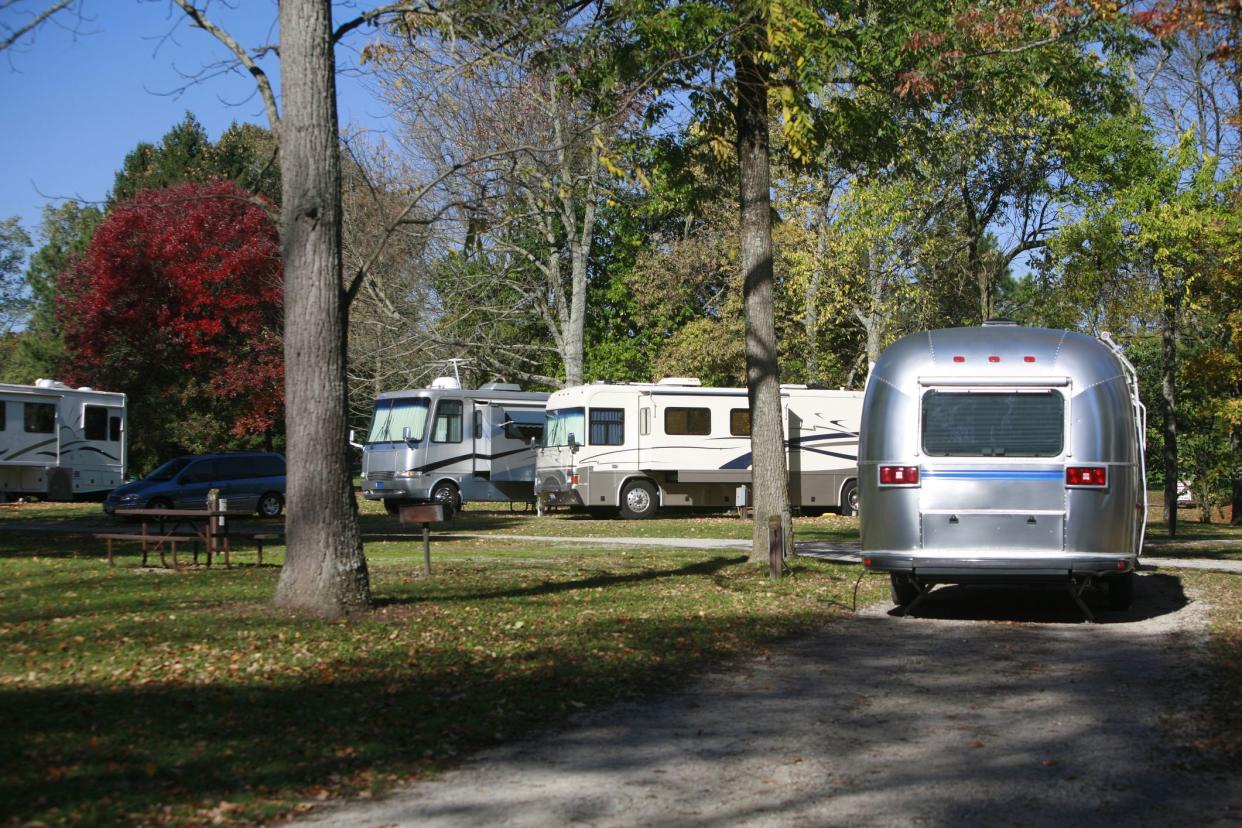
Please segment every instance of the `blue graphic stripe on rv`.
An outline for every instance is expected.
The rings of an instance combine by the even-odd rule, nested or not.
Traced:
[[[1029,470],[1013,469],[988,469],[984,468],[970,469],[946,469],[924,468],[921,472],[923,479],[989,480],[1062,480],[1064,476],[1064,471],[1059,469]]]
[[[526,446],[520,449],[511,450],[494,454],[468,453],[416,467],[410,471],[428,472],[440,469],[462,461],[473,459],[494,460],[523,452],[529,450]]]
[[[809,443],[827,441],[857,440],[859,434],[853,433],[840,433],[838,434],[814,435],[799,438],[793,441],[786,441],[786,448],[796,451],[805,451],[857,462],[857,454],[843,454],[808,445]],[[721,466],[721,470],[740,470],[750,468],[753,462],[752,453],[748,452]]]

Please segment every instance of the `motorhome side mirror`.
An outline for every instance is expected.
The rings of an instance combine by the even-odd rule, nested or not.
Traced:
[[[411,428],[407,426],[402,428],[402,438],[404,442],[409,443],[411,442]]]
[[[572,453],[576,453],[579,449],[580,445],[576,439],[575,435],[571,433],[568,436],[567,442],[569,446]]]

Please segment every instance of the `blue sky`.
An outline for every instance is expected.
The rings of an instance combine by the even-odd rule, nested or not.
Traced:
[[[0,135],[0,220],[16,214],[35,238],[43,206],[69,198],[103,201],[126,154],[142,141],[155,143],[191,110],[214,140],[234,121],[268,124],[250,77],[227,74],[192,83],[185,77],[226,58],[226,51],[209,35],[186,24],[182,13],[165,0],[86,0],[85,9],[92,19],[82,22],[76,35],[60,26],[46,24],[32,41],[0,55],[0,110],[4,116]],[[214,19],[247,47],[275,42],[275,0],[237,0],[226,5],[218,0],[208,6]],[[382,129],[384,108],[353,80],[340,79],[340,117],[343,126],[352,123]],[[21,23],[17,12],[36,5],[0,11],[0,20],[11,26]],[[263,66],[276,83],[280,71],[276,60],[268,59]],[[337,10],[338,20],[356,13],[356,8]]]

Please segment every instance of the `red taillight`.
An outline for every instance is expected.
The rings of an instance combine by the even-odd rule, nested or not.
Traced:
[[[1036,357],[1028,355],[1023,358],[1025,363],[1036,363]]]
[[[965,363],[966,359],[964,356],[954,356],[952,359],[954,363]]]
[[[906,485],[913,486],[919,484],[919,467],[881,466],[879,470],[879,480],[881,485]]]
[[[1066,467],[1066,484],[1072,486],[1103,487],[1107,485],[1107,476],[1105,467]]]
[[[992,355],[988,357],[988,363],[1001,363],[1001,357],[996,355]]]
[[[570,485],[578,485],[580,481],[578,474],[570,474],[568,477],[568,481]]]

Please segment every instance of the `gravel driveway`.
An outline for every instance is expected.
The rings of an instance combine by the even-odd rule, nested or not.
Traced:
[[[895,617],[882,605],[710,675],[668,696],[581,716],[557,733],[482,753],[440,779],[411,785],[383,801],[341,805],[305,821],[310,825],[526,826],[579,825],[614,826],[1101,826],[1242,825],[1242,782],[1234,776],[1186,767],[1187,756],[1167,746],[1161,729],[1197,691],[1195,666],[1204,626],[1203,607],[1186,596],[1174,575],[1141,575],[1132,612],[1108,613],[1096,602],[1100,624],[1086,625],[1066,592],[944,587],[922,604],[917,618]]]

